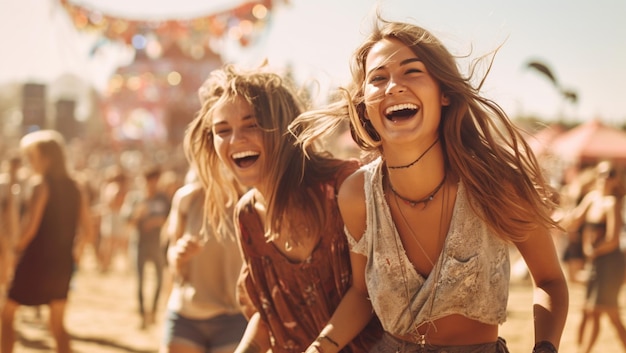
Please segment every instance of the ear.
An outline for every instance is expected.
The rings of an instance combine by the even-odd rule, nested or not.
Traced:
[[[446,106],[450,105],[450,100],[448,96],[444,93],[442,93],[441,98],[441,104],[442,106]]]

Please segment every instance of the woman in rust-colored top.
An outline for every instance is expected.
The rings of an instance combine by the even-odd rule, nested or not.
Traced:
[[[299,352],[315,339],[334,311],[351,283],[351,270],[348,252],[349,248],[343,230],[343,223],[338,212],[335,197],[335,186],[331,182],[342,182],[348,172],[354,171],[355,163],[346,163],[342,175],[338,178],[320,186],[326,195],[324,207],[327,215],[327,221],[309,256],[302,260],[291,258],[289,252],[282,251],[280,246],[273,242],[268,242],[264,235],[263,222],[254,205],[259,202],[254,192],[249,193],[239,202],[237,214],[241,231],[240,241],[246,264],[240,278],[241,294],[241,301],[248,315],[258,311],[263,322],[267,325],[278,348],[272,347],[273,351],[290,352]],[[345,351],[361,352],[367,345],[367,339],[375,340],[376,336],[363,336]]]
[[[207,193],[205,205],[210,225],[216,229],[215,234],[221,234],[220,227],[225,228],[227,207],[236,202],[234,218],[245,265],[239,281],[239,299],[249,323],[243,338],[235,352],[303,352],[313,341],[320,340],[338,346],[336,341],[322,332],[352,283],[349,251],[336,201],[336,192],[343,180],[358,168],[358,162],[337,159],[313,146],[300,147],[295,144],[296,131],[289,133],[288,126],[302,111],[302,105],[287,83],[277,74],[260,70],[245,72],[230,66],[212,73],[200,92],[205,102],[199,115],[190,126],[185,140],[187,153],[197,169]],[[345,347],[344,352],[366,352],[381,333],[379,324],[371,312],[364,314],[372,323],[353,341]],[[238,200],[238,187],[229,181],[229,175],[249,190]]]

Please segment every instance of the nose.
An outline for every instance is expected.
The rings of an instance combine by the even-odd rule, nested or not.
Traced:
[[[389,79],[385,93],[387,95],[389,95],[401,93],[405,91],[406,87],[400,83],[392,77],[392,78]]]
[[[238,141],[246,140],[247,138],[244,130],[242,129],[234,128],[231,135],[231,143],[234,143]]]

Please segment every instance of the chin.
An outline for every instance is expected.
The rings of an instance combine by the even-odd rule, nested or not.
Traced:
[[[235,172],[235,177],[239,183],[243,186],[247,188],[257,187],[261,182],[261,178],[257,175],[253,176],[249,175],[240,175],[236,173]]]

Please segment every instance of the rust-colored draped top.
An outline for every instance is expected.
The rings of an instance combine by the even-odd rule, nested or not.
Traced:
[[[272,352],[301,353],[313,342],[330,318],[351,283],[351,272],[348,243],[343,230],[344,226],[336,202],[336,189],[346,177],[358,167],[357,163],[349,162],[338,176],[321,187],[326,189],[327,223],[317,245],[307,259],[302,262],[292,262],[279,251],[272,242],[268,242],[265,237],[263,223],[254,207],[255,198],[249,197],[245,205],[239,205],[238,221],[241,232],[241,246],[244,258],[244,267],[239,280],[239,295],[243,310],[248,316],[255,312],[259,312],[264,323],[268,326],[271,336]],[[376,317],[370,324],[343,352],[365,352],[380,337],[381,329]]]

